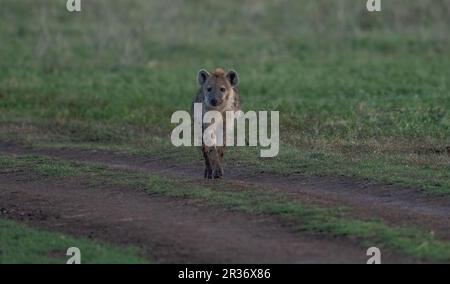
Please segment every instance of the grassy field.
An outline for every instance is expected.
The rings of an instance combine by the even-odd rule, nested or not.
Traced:
[[[196,89],[195,78],[197,69],[221,66],[238,70],[241,75],[241,87],[245,110],[280,110],[281,154],[276,159],[259,161],[253,152],[237,151],[240,158],[244,154],[251,164],[285,172],[354,176],[387,182],[420,186],[433,192],[450,193],[449,148],[450,116],[448,34],[448,18],[449,4],[445,1],[411,3],[407,1],[385,1],[383,14],[366,14],[364,1],[274,1],[268,3],[249,1],[233,1],[226,5],[207,0],[194,3],[150,1],[85,1],[82,14],[69,14],[58,1],[13,1],[3,0],[0,15],[0,117],[2,125],[2,137],[26,140],[32,143],[81,143],[165,154],[176,151],[191,158],[197,154],[185,149],[177,150],[170,149],[169,135],[174,126],[170,124],[170,116],[174,110],[188,109]]]
[[[244,166],[256,171],[294,175],[345,177],[420,188],[432,195],[450,195],[450,59],[450,2],[443,0],[383,0],[383,12],[370,14],[365,11],[366,0],[335,0],[215,1],[98,0],[84,1],[82,13],[67,13],[64,1],[44,0],[0,0],[0,140],[26,143],[40,148],[64,147],[100,149],[186,161],[199,160],[197,149],[174,149],[170,143],[170,117],[175,110],[188,110],[197,88],[195,78],[199,68],[231,67],[240,73],[243,110],[280,110],[280,155],[272,159],[259,159],[257,149],[230,149],[226,164]],[[374,240],[368,231],[375,230],[380,242],[412,256],[448,260],[448,244],[430,240],[426,232],[388,227],[381,223],[357,223],[332,215],[337,227],[321,222],[331,217],[321,211],[309,211],[291,204],[269,204],[264,200],[256,207],[266,213],[302,217],[312,214],[318,217],[300,229],[327,230],[332,234],[355,235],[363,239]],[[247,201],[254,197],[244,194],[230,198],[208,189],[199,190],[195,188],[183,194],[250,211]],[[61,176],[74,174],[71,165],[52,163],[38,163],[39,174]],[[151,182],[164,194],[177,195],[176,187],[154,178]],[[2,156],[0,161],[3,167],[19,167],[16,162]],[[0,223],[1,227],[14,227],[14,223]],[[228,204],[242,198],[241,204]]]

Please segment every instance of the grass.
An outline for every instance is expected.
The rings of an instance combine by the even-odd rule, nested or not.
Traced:
[[[362,245],[369,246],[374,246],[403,253],[416,259],[432,261],[450,261],[450,242],[436,239],[433,234],[416,227],[386,225],[382,220],[364,220],[351,217],[351,208],[323,208],[316,206],[302,204],[282,194],[272,192],[263,188],[248,188],[244,191],[237,188],[233,188],[225,183],[214,184],[214,187],[206,185],[200,185],[186,178],[174,181],[166,177],[155,175],[148,175],[134,172],[113,170],[88,163],[79,163],[34,156],[21,156],[17,157],[1,156],[0,172],[10,169],[31,171],[37,174],[42,174],[41,167],[45,165],[57,165],[68,170],[63,176],[41,176],[41,178],[63,178],[68,175],[81,177],[88,181],[94,186],[98,184],[108,184],[112,186],[127,186],[174,198],[184,198],[215,206],[252,214],[264,214],[273,215],[293,224],[300,231],[328,236],[347,237],[359,240]],[[37,167],[36,160],[39,159],[41,165]]]
[[[446,194],[450,192],[448,168],[450,156],[444,149],[450,145],[449,48],[449,2],[441,0],[408,1],[404,0],[384,1],[382,13],[366,14],[364,1],[345,0],[341,1],[324,0],[306,1],[281,0],[261,3],[234,0],[227,4],[206,0],[193,3],[134,0],[130,1],[85,1],[82,13],[70,15],[61,3],[48,0],[37,1],[3,0],[0,17],[0,138],[27,141],[33,144],[109,147],[121,151],[135,152],[144,151],[160,156],[176,151],[170,145],[170,117],[174,110],[188,109],[196,91],[195,78],[197,69],[221,66],[238,70],[241,76],[241,88],[244,110],[280,110],[281,156],[261,161],[251,150],[237,150],[230,162],[251,164],[255,169],[294,174],[341,175],[424,188],[428,192]]]
[[[52,177],[57,178],[70,177],[74,177],[79,175],[82,173],[77,171],[77,169],[67,164],[54,162],[50,159],[42,156],[17,156],[13,159],[9,158],[5,156],[0,156],[0,169],[9,173],[26,171],[32,168],[34,173],[38,176],[43,177]]]
[[[65,254],[70,247],[77,247],[81,251],[81,264],[104,264],[127,263],[132,264],[147,263],[149,262],[139,256],[137,248],[118,248],[82,238],[76,238],[58,233],[43,231],[30,228],[12,221],[0,219],[0,264],[65,264],[70,257]]]

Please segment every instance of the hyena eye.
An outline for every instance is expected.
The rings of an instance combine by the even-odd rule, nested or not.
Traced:
[[[225,87],[221,87],[220,90],[221,92],[225,92],[226,90],[226,88]]]

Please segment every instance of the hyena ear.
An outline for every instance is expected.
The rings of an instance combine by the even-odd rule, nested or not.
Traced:
[[[234,87],[238,86],[239,82],[239,77],[237,72],[233,70],[231,70],[227,73],[226,77],[230,83],[232,87]]]
[[[201,69],[198,73],[197,77],[197,81],[200,86],[204,86],[203,85],[207,80],[210,76],[210,73],[204,69]]]

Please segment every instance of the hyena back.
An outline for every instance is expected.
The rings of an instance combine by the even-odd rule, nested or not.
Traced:
[[[227,111],[233,111],[235,112],[240,110],[240,103],[238,86],[239,80],[237,72],[232,70],[227,73],[222,69],[218,68],[212,73],[202,69],[198,72],[197,79],[200,88],[192,104],[201,103],[203,112],[202,116],[209,111],[216,111],[221,112],[223,124],[223,133],[222,137],[223,141],[223,146],[207,146],[203,141],[201,149],[205,163],[205,171],[204,175],[206,179],[219,178],[223,178],[223,173],[222,162],[224,155],[226,131],[227,128],[225,115]],[[211,125],[203,123],[203,131]]]

